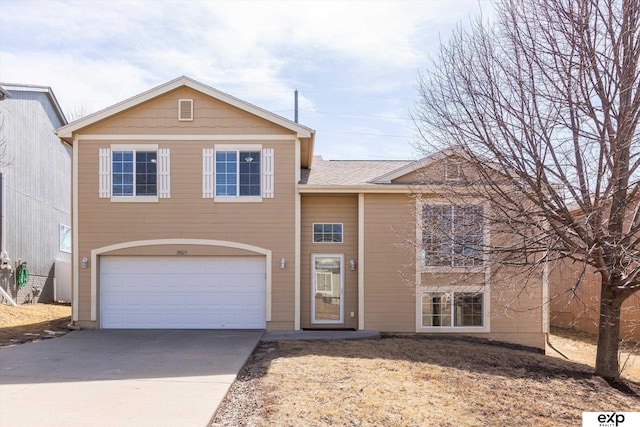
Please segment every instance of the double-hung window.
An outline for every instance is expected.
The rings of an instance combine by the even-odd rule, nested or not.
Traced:
[[[100,198],[109,198],[113,201],[120,202],[157,202],[159,198],[170,198],[170,148],[160,148],[155,144],[112,144],[110,148],[99,148],[99,178],[98,193]]]
[[[143,151],[127,150],[119,151],[113,150],[112,153],[112,196],[157,196],[157,151]]]
[[[422,258],[424,267],[477,267],[482,265],[483,261],[484,232],[483,221],[483,207],[476,205],[447,205],[434,204],[422,206]]]
[[[485,326],[485,315],[484,292],[456,291],[434,291],[432,292],[423,292],[422,297],[422,328],[445,328],[450,327],[455,328],[466,327],[477,328]]]
[[[261,151],[226,150],[216,150],[215,155],[215,193],[216,197],[226,197],[261,196]]]

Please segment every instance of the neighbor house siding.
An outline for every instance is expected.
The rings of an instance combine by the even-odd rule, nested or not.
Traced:
[[[364,287],[365,329],[379,330],[385,332],[415,332],[415,247],[410,243],[415,237],[415,203],[409,195],[366,194],[364,199],[365,261]]]
[[[358,261],[358,195],[336,195],[306,194],[302,196],[301,237],[301,328],[310,328],[335,327],[358,328],[358,282],[357,269],[352,272],[349,268],[349,263],[351,259]],[[311,324],[311,254],[329,254],[344,254],[344,323],[340,325]],[[312,227],[312,223],[343,223],[343,243],[313,243]],[[351,318],[351,312],[355,314]]]
[[[54,297],[53,292],[54,268],[56,259],[69,263],[71,254],[59,251],[59,224],[71,226],[70,212],[71,208],[71,147],[57,139],[53,130],[65,123],[51,103],[48,92],[38,90],[32,91],[28,90],[9,90],[11,97],[0,101],[0,140],[5,151],[0,159],[0,167],[5,195],[3,208],[6,220],[5,250],[12,261],[26,261],[30,275],[29,283],[18,292],[17,302],[28,300],[51,301]],[[32,287],[43,290],[39,297],[33,297]]]

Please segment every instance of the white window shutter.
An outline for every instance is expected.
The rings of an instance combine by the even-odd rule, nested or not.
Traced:
[[[101,148],[99,151],[99,198],[111,198],[111,150],[108,148]]]
[[[159,149],[157,154],[158,162],[158,198],[170,198],[170,149]]]
[[[202,196],[204,198],[214,198],[214,149],[210,148],[204,148],[203,151],[203,162],[202,167],[203,173],[202,177],[203,181]]]
[[[262,153],[263,185],[263,191],[262,198],[274,198],[274,148],[265,148]]]

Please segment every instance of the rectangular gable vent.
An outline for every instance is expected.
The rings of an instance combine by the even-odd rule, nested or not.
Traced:
[[[445,165],[445,181],[460,181],[463,179],[462,162],[446,162]]]
[[[178,121],[193,121],[193,99],[179,99],[178,104]]]

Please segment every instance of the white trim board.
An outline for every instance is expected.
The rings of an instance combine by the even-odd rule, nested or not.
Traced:
[[[258,135],[246,134],[238,135],[214,134],[202,135],[182,134],[170,135],[148,134],[83,134],[77,136],[76,140],[119,141],[212,141],[284,141],[296,140],[296,136],[292,134],[274,135]]]

